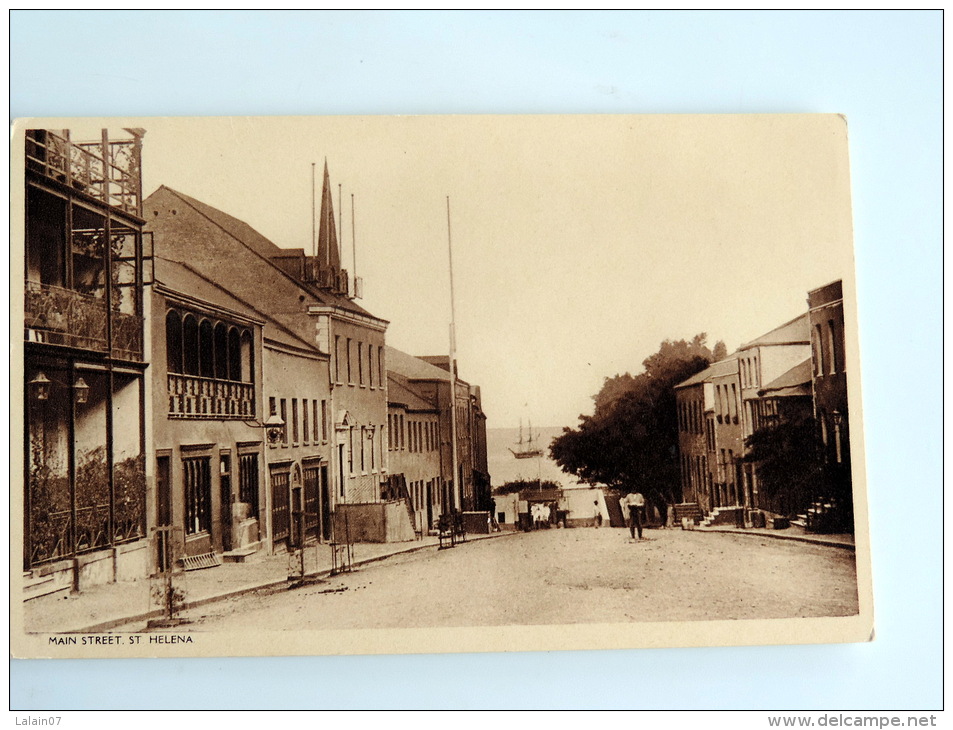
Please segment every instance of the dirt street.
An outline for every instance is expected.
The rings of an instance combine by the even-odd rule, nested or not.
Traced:
[[[271,596],[247,595],[189,611],[193,630],[234,630],[242,627],[284,629],[396,628],[638,621],[770,618],[850,615],[858,612],[853,551],[768,538],[672,530],[650,530],[642,542],[630,542],[627,531],[607,527],[541,531],[464,544],[440,552],[435,549],[389,559],[315,585]]]

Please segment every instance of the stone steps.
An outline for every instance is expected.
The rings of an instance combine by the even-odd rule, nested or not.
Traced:
[[[260,542],[256,542],[243,547],[222,553],[222,560],[226,563],[245,563],[246,559],[256,554],[260,548]]]
[[[24,577],[22,600],[26,601],[62,591],[68,591],[71,587],[68,583],[56,583],[53,575],[41,576],[37,576],[27,572]]]

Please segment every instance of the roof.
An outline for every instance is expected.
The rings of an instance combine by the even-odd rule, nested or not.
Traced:
[[[813,393],[811,388],[812,380],[812,360],[808,358],[803,361],[766,385],[758,391],[759,395],[768,395],[772,397],[799,396],[809,396]]]
[[[387,396],[389,404],[401,405],[405,406],[408,410],[417,411],[436,411],[437,409],[435,405],[422,397],[413,390],[413,386],[405,381],[400,375],[388,371],[388,385]]]
[[[752,347],[766,345],[801,344],[808,344],[810,340],[810,329],[809,316],[806,312],[763,335],[741,346],[739,350],[748,349]]]
[[[271,341],[315,353],[321,354],[313,345],[295,335],[270,317],[201,274],[187,264],[154,256],[156,282],[174,292],[191,297],[221,309],[228,310],[263,324],[263,336]]]
[[[165,190],[179,198],[234,239],[261,256],[267,263],[280,271],[302,288],[323,303],[370,317],[376,317],[349,298],[307,284],[293,277],[272,261],[272,257],[285,257],[302,249],[287,249],[279,247],[247,224],[240,220],[211,206],[162,184],[158,190]]]
[[[420,358],[410,355],[390,346],[386,346],[386,360],[388,368],[410,380],[437,380],[450,382],[450,372],[431,364]],[[458,382],[462,382],[458,377]]]
[[[703,383],[708,381],[712,378],[731,374],[737,372],[737,354],[733,354],[728,357],[709,366],[709,367],[675,386],[676,389],[686,387]]]

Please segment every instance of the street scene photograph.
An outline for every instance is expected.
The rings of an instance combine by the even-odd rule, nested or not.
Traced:
[[[873,631],[847,126],[839,114],[25,119],[15,123],[12,148],[13,270],[23,265],[23,294],[14,293],[14,364],[14,417],[11,527],[13,652],[20,658],[446,652],[868,641]]]

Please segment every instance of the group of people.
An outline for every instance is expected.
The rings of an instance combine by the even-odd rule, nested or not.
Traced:
[[[549,504],[539,503],[534,503],[530,505],[531,519],[535,529],[540,529],[544,523],[548,524],[551,520],[552,514],[551,506]]]

